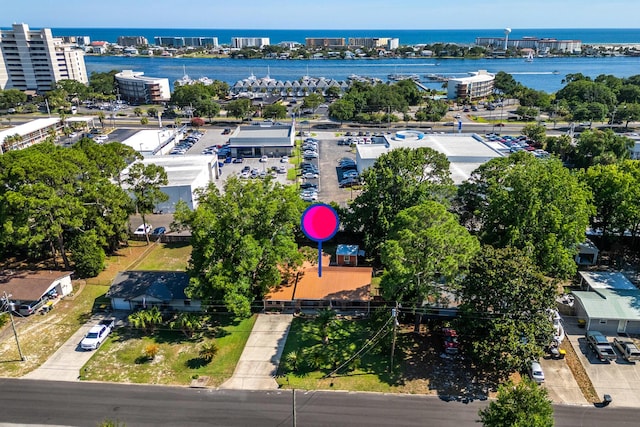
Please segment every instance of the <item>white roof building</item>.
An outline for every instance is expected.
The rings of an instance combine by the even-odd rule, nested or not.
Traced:
[[[474,134],[427,134],[417,131],[399,131],[392,135],[386,135],[384,144],[356,144],[356,160],[359,173],[372,166],[379,156],[397,148],[410,148],[429,147],[445,155],[450,162],[451,177],[457,186],[469,178],[474,170],[491,159],[505,155],[487,143],[480,137]]]
[[[180,200],[185,201],[190,209],[195,209],[198,203],[194,193],[197,189],[205,187],[219,177],[219,172],[216,153],[211,155],[181,155],[153,156],[145,158],[140,162],[146,165],[153,164],[163,167],[167,173],[168,184],[160,189],[170,197],[166,202],[158,203],[155,208],[156,212],[169,213],[174,213],[176,203]],[[126,168],[121,174],[121,180],[127,180],[129,168]]]
[[[176,142],[180,139],[181,133],[173,129],[153,129],[149,130],[142,130],[121,142],[137,151],[145,157],[167,154],[175,145]]]
[[[131,70],[124,70],[116,74],[115,78],[121,98],[131,102],[148,104],[152,103],[157,104],[169,101],[171,94],[168,78],[157,78],[144,76],[144,72],[135,72]]]
[[[41,118],[7,129],[0,131],[0,146],[2,146],[2,152],[14,149],[20,149],[25,148],[37,143],[41,142],[47,138],[51,129],[57,130],[61,127],[60,118]],[[15,135],[19,135],[22,139],[21,141],[10,144],[5,144],[5,138]]]

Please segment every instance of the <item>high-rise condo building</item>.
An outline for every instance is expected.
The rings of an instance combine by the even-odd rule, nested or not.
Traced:
[[[0,30],[0,89],[16,89],[24,91],[34,91],[38,93],[54,89],[57,82],[66,79],[72,79],[87,84],[88,80],[84,59],[84,52],[73,45],[63,43],[62,39],[53,37],[50,29],[30,30],[27,24],[13,24],[12,30]]]

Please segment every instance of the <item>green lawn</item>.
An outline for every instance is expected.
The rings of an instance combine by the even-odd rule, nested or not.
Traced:
[[[185,242],[173,243],[159,244],[135,266],[135,270],[155,270],[178,271],[185,271],[190,257],[192,248],[190,244]]]
[[[282,388],[290,388],[311,390],[318,389],[330,389],[360,391],[397,392],[401,390],[398,378],[388,373],[390,358],[390,334],[388,334],[375,346],[370,351],[363,353],[354,366],[343,369],[331,378],[322,378],[340,364],[354,354],[376,333],[383,323],[370,320],[358,320],[340,319],[335,321],[328,347],[322,344],[319,330],[312,320],[301,318],[295,318],[290,329],[281,362],[277,381]],[[287,356],[303,348],[304,356],[299,357],[298,368],[294,373]],[[331,360],[333,356],[329,356],[320,363],[324,366],[317,368],[308,366],[315,360],[322,359],[322,352],[337,354],[334,359],[325,364],[325,360]],[[402,357],[398,350],[396,362]]]
[[[256,316],[246,319],[229,322],[226,317],[221,317],[217,324],[216,331],[206,338],[214,337],[219,349],[217,354],[208,365],[201,360],[198,353],[203,337],[188,339],[182,332],[161,329],[149,336],[138,330],[133,330],[126,327],[115,330],[105,343],[100,347],[82,370],[82,378],[88,380],[134,383],[174,385],[188,385],[194,377],[209,376],[208,386],[217,387],[231,377],[255,322]],[[149,344],[156,344],[160,347],[157,356],[151,361],[145,360],[143,356],[144,348]]]

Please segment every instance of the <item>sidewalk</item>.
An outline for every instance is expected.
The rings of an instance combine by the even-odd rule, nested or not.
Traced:
[[[236,368],[232,377],[220,386],[221,389],[266,390],[277,389],[278,385],[274,378],[282,354],[293,316],[282,314],[259,314]]]

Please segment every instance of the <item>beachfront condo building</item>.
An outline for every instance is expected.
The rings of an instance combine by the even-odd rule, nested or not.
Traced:
[[[399,38],[366,37],[364,38],[348,38],[348,45],[351,47],[365,48],[372,49],[382,48],[390,50],[397,49],[399,46]]]
[[[177,37],[155,36],[154,41],[156,46],[161,46],[177,48],[190,47],[218,47],[219,43],[217,37]]]
[[[345,38],[305,38],[305,46],[309,48],[335,48],[346,47],[346,43]]]
[[[0,89],[16,89],[27,92],[40,93],[54,89],[58,80],[71,79],[87,84],[88,80],[84,59],[84,52],[72,44],[64,43],[62,39],[53,37],[50,29],[46,28],[35,30],[30,30],[27,24],[13,24],[12,30],[0,30]]]
[[[493,93],[495,75],[489,73],[485,70],[478,70],[480,71],[469,73],[472,74],[468,77],[449,78],[447,86],[447,98],[453,100],[457,99],[464,100],[475,100],[485,98]]]
[[[231,40],[231,48],[241,49],[248,47],[256,47],[261,49],[265,46],[270,45],[270,38],[266,37],[233,37]]]
[[[131,70],[125,70],[116,74],[115,78],[119,94],[122,99],[135,104],[161,104],[169,101],[171,95],[170,90],[169,82],[167,78],[157,78],[144,76],[144,72],[135,72]]]

